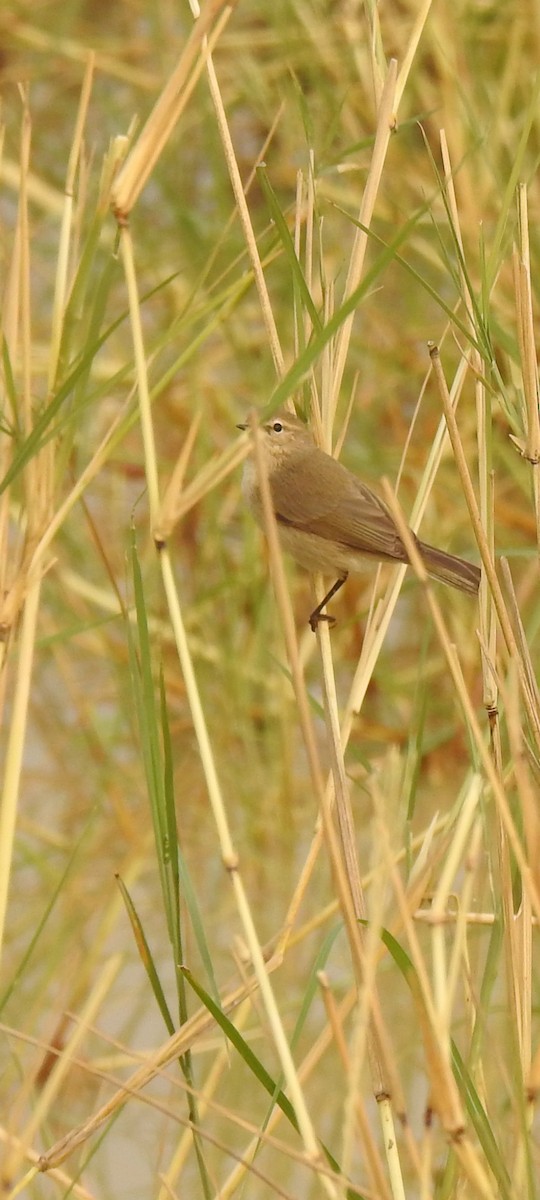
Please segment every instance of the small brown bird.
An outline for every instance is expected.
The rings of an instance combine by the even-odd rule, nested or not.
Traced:
[[[274,511],[282,546],[303,566],[311,571],[339,577],[309,618],[310,627],[315,631],[321,619],[334,623],[334,618],[321,611],[345,582],[350,572],[363,572],[367,561],[409,562],[408,557],[391,515],[381,499],[338,461],[317,447],[307,427],[297,418],[287,412],[274,416],[260,427],[262,449],[265,459]],[[428,573],[435,579],[462,591],[477,594],[480,582],[480,569],[469,562],[415,539]],[[259,523],[263,525],[262,506],[254,460],[246,460],[243,479],[243,490],[247,503]],[[244,430],[250,426],[243,422],[238,428]]]

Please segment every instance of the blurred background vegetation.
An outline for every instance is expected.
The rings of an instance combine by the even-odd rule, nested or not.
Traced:
[[[114,218],[103,198],[100,173],[112,140],[145,122],[193,26],[188,4],[162,0],[15,2],[0,11],[0,78],[4,135],[0,198],[2,275],[9,281],[17,261],[21,142],[27,118],[32,125],[28,176],[31,399],[35,423],[73,374],[47,435],[54,449],[47,521],[60,507],[119,413],[118,435],[51,544],[41,591],[4,943],[2,1004],[6,1132],[21,1138],[54,1063],[47,1046],[62,1047],[111,955],[121,957],[79,1056],[28,1147],[38,1154],[96,1109],[111,1088],[86,1067],[117,1079],[167,1033],[144,970],[114,875],[128,886],[166,994],[174,997],[175,975],[160,889],[128,630],[134,598],[132,543],[140,566],[155,678],[163,670],[180,846],[198,901],[218,987],[234,976],[240,924],[214,829],[185,684],[174,646],[149,520],[130,321]],[[518,233],[516,186],[527,184],[533,302],[540,222],[538,193],[540,8],[531,0],[461,0],[429,7],[400,104],[377,196],[366,271],[402,229],[399,251],[388,255],[357,311],[336,420],[337,434],[353,401],[343,460],[370,484],[399,475],[400,502],[409,514],[442,412],[425,344],[440,342],[446,377],[451,380],[469,346],[447,313],[460,305],[459,260],[440,186],[439,130],[444,129],[452,163],[466,270],[490,346],[483,365],[492,405],[489,435],[495,497],[496,551],[509,557],[529,648],[535,653],[538,628],[536,534],[532,473],[508,435],[523,437],[524,418],[512,252]],[[263,539],[243,507],[237,468],[186,513],[168,543],[208,728],[246,885],[262,943],[279,933],[309,846],[317,817]],[[236,438],[235,422],[270,399],[277,381],[204,72],[131,217],[160,480],[164,489],[196,415],[199,420],[186,482]],[[329,288],[342,292],[377,126],[373,62],[404,61],[421,8],[419,0],[327,4],[314,0],[239,1],[218,41],[214,61],[243,182],[263,157],[266,176],[292,230],[298,174],[313,161],[317,249],[313,296],[320,313]],[[385,795],[391,842],[410,870],[414,839],[459,799],[472,759],[467,729],[418,582],[409,574],[346,753],[362,870],[372,865],[372,779]],[[70,1170],[93,1197],[160,1195],[160,1174],[168,1171],[187,1111],[172,1064],[150,1107],[135,1102],[69,1165],[65,1182],[39,1176],[26,1184],[30,1196],[68,1195]],[[524,1142],[523,1075],[517,1067],[502,950],[482,925],[468,932],[468,964],[452,1017],[454,1035],[468,1041],[468,988],[479,1005],[487,961],[491,979],[480,1070],[494,1136],[510,1166],[520,1151],[528,1165],[520,1195],[534,1196],[539,1146]],[[338,917],[324,913],[334,894],[327,862],[320,856],[302,904],[301,921],[312,922],[274,977],[288,1033],[298,1020],[314,963]],[[57,373],[50,388],[51,323],[66,172],[89,48],[97,55],[76,185],[70,273],[80,284],[68,307]],[[408,1114],[420,1153],[428,1088],[407,990],[388,957],[380,964],[380,979]],[[287,367],[295,359],[295,291],[289,262],[257,175],[246,196]],[[424,539],[478,560],[452,451],[446,448],[422,528]],[[361,649],[373,588],[371,576],[349,582],[335,603],[332,642],[340,705],[344,703]],[[333,1048],[307,1085],[317,1131],[339,1156],[345,1087],[338,1052]],[[9,470],[29,434],[17,412],[24,335],[10,329],[11,306],[5,313],[3,472]],[[459,652],[469,693],[485,727],[475,606],[464,596],[438,594]],[[321,755],[328,766],[316,641],[305,627],[312,600],[309,579],[289,563],[287,570]],[[318,1196],[321,1182],[291,1156],[267,1147],[256,1161],[265,1177],[248,1179],[249,1196]],[[10,483],[4,580],[6,595],[18,577],[29,518],[24,469],[41,448],[35,442]],[[268,1101],[233,1050],[216,1096],[224,1110],[263,1123]],[[214,1196],[232,1167],[225,1147],[242,1154],[247,1135],[221,1112],[209,1112],[205,1153]],[[427,1183],[404,1151],[407,1196],[464,1195],[444,1137],[438,1136]],[[487,800],[473,908],[501,912],[495,832]],[[459,402],[460,431],[472,472],[478,455],[473,372]],[[10,733],[21,595],[5,663],[3,753]],[[342,934],[328,951],[327,971],[339,997],[353,982]],[[246,1036],[276,1079],[280,1069],[257,1008],[249,1016]],[[163,1194],[204,1195],[205,1185],[194,1152]],[[318,996],[303,1023],[296,1054],[301,1059],[327,1021]],[[195,1049],[195,1081],[200,1087],[224,1039],[217,1032]],[[201,949],[186,911],[183,960],[199,974]],[[360,1155],[353,1154],[353,1179],[372,1196]],[[504,777],[512,776],[507,734],[503,729]],[[429,960],[429,933],[419,925],[419,935]]]

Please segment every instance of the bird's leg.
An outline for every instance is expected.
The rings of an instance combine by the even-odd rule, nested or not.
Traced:
[[[348,577],[348,572],[337,580],[314,611],[309,615],[309,624],[313,632],[316,632],[319,621],[326,621],[331,625],[335,624],[336,618],[328,614],[322,612],[322,610],[344,584]]]

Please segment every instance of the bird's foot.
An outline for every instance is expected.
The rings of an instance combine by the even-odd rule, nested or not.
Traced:
[[[309,617],[309,624],[312,631],[316,633],[319,623],[324,620],[330,627],[336,625],[336,618],[328,614],[315,610]]]

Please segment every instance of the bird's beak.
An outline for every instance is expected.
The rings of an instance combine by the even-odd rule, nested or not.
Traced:
[[[249,427],[247,423],[238,423],[236,426],[239,430],[244,431],[248,429]]]

